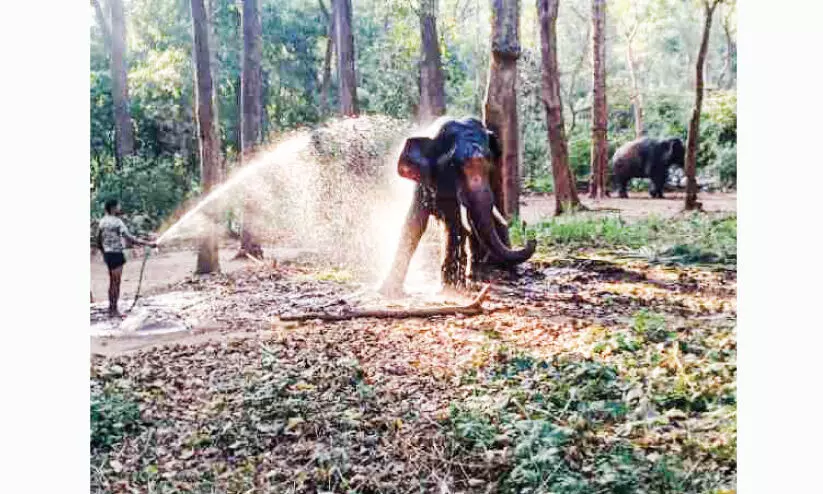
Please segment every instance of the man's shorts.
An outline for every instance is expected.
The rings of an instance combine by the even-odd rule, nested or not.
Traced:
[[[122,266],[127,262],[123,253],[124,252],[105,252],[103,255],[105,261],[110,271],[118,268]]]

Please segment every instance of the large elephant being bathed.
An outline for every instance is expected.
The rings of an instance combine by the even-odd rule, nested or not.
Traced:
[[[456,288],[466,287],[466,277],[472,273],[472,260],[486,259],[499,264],[516,265],[529,259],[535,251],[535,241],[529,241],[525,248],[512,250],[507,245],[507,224],[501,213],[496,210],[491,181],[499,166],[501,152],[497,137],[475,118],[456,119],[443,117],[428,127],[423,135],[408,138],[398,160],[398,171],[401,176],[417,182],[413,201],[406,218],[397,252],[390,273],[382,285],[381,292],[391,296],[400,295],[410,261],[432,215],[445,225],[446,237],[445,254],[441,267],[442,282],[445,287]]]

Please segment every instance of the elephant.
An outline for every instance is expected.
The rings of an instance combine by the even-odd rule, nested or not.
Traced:
[[[668,178],[669,166],[674,165],[682,168],[684,164],[685,150],[682,139],[676,137],[663,140],[658,140],[645,137],[624,144],[617,149],[612,158],[612,183],[614,188],[619,189],[619,197],[628,198],[627,188],[629,181],[633,178],[650,178],[649,194],[653,198],[663,198],[663,190]]]
[[[505,218],[496,207],[492,184],[500,167],[501,149],[498,137],[474,117],[461,118],[441,117],[430,125],[422,132],[407,139],[398,159],[397,168],[399,176],[416,182],[413,201],[408,211],[392,266],[380,289],[381,294],[393,297],[403,294],[402,288],[410,261],[427,226],[429,217],[434,216],[445,228],[445,247],[441,267],[441,280],[444,290],[459,291],[467,287],[467,277],[474,274],[472,266],[483,260],[510,267],[527,261],[535,252],[536,244],[532,239],[521,249],[508,248],[508,226]]]

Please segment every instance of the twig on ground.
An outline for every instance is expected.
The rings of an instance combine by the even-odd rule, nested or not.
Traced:
[[[278,318],[282,321],[303,321],[317,319],[327,321],[333,321],[348,320],[358,318],[418,318],[457,314],[472,315],[477,315],[484,312],[482,304],[487,295],[490,285],[486,285],[475,298],[472,302],[466,305],[462,305],[426,308],[413,308],[401,310],[350,310],[339,313],[320,312],[291,315],[282,315]]]

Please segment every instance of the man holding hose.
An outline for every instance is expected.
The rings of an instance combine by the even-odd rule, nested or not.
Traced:
[[[116,198],[105,201],[105,214],[99,223],[97,242],[109,270],[109,317],[120,317],[118,306],[122,269],[126,261],[123,251],[125,247],[123,240],[124,236],[135,244],[156,247],[156,242],[141,240],[131,235],[122,219],[118,217],[122,212]]]

